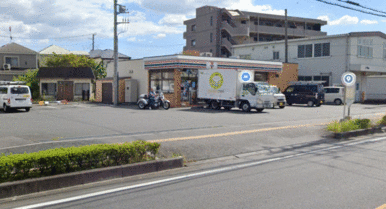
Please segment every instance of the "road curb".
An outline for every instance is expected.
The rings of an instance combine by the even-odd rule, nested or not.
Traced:
[[[183,157],[176,157],[178,158],[158,160],[111,167],[95,169],[52,176],[18,181],[12,182],[8,182],[0,184],[0,199],[23,195],[67,187],[113,179],[154,172],[183,167],[184,164]]]

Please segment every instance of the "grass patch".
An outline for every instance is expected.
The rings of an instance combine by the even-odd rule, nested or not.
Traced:
[[[339,133],[346,132],[354,130],[362,129],[366,129],[374,127],[375,125],[383,123],[384,122],[376,122],[375,124],[371,123],[370,119],[354,119],[350,120],[346,120],[341,122],[335,121],[327,125],[327,130],[335,133]],[[384,120],[385,125],[386,123],[386,116],[381,120]]]

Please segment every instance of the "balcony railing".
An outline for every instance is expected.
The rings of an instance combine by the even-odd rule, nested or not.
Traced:
[[[265,26],[260,25],[258,26],[251,26],[250,31],[251,32],[257,33],[274,34],[281,35],[285,35],[285,27]],[[288,28],[287,32],[289,36],[300,36],[304,37],[313,36],[323,36],[327,34],[326,32],[317,31],[311,30]]]
[[[249,34],[248,27],[243,25],[236,27],[232,27],[227,21],[223,21],[222,24],[222,29],[227,31],[231,36],[248,36]]]

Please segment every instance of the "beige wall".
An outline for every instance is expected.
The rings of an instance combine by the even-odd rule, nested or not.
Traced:
[[[138,59],[134,60],[118,61],[118,67],[119,77],[121,78],[125,77],[129,77],[132,79],[137,80],[138,86],[138,96],[141,94],[147,94],[148,92],[148,71],[144,69],[144,63],[143,59]],[[114,64],[115,63],[111,62],[107,64],[106,72],[107,70],[107,78],[112,78],[113,76],[114,68]]]
[[[283,63],[283,69],[281,73],[269,73],[268,76],[268,80],[269,84],[275,85],[279,87],[282,92],[289,86],[289,82],[298,80],[298,64],[295,64]],[[277,74],[278,76],[278,77],[276,76]]]
[[[82,97],[83,96],[79,96],[75,95],[75,84],[78,83],[89,83],[90,85],[90,99],[93,98],[94,98],[93,91],[93,86],[91,82],[91,79],[40,79],[39,86],[40,86],[39,91],[40,91],[40,95],[43,96],[42,91],[42,83],[56,83],[56,92],[58,92],[58,81],[73,81],[74,83],[73,91],[74,97],[74,99],[81,99]],[[56,99],[55,98],[54,96],[46,96],[46,98]]]

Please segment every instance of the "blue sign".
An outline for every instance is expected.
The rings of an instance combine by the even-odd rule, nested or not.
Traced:
[[[250,73],[246,72],[244,72],[241,77],[243,81],[247,82],[248,81],[249,81],[251,77]]]
[[[343,74],[341,80],[342,78],[342,81],[343,85],[348,86],[353,86],[355,84],[356,80],[356,76],[355,74],[350,72],[347,72]]]
[[[346,83],[350,83],[354,80],[353,79],[352,75],[346,75],[344,79],[345,79]]]

